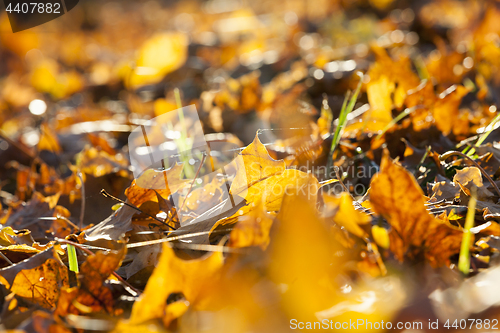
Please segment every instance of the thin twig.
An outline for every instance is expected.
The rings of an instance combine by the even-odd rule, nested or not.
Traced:
[[[481,166],[471,158],[465,154],[462,153],[457,151],[450,151],[440,155],[439,159],[442,161],[446,160],[449,157],[455,155],[460,156],[467,159],[475,165],[488,180],[494,188],[499,197],[500,197],[500,190],[496,184],[493,180]]]
[[[4,254],[0,251],[0,256],[11,265],[14,265],[14,263]]]
[[[337,178],[341,185],[345,191],[345,192],[350,193],[348,189],[342,181],[341,176],[339,172],[339,168],[336,166],[334,166],[334,170]]]
[[[233,230],[233,228],[227,228],[219,230],[207,231],[196,232],[174,236],[169,236],[166,238],[152,240],[128,244],[126,248],[132,248],[145,246],[157,244],[165,242],[172,242],[185,239],[206,235],[221,233],[226,233]]]
[[[15,147],[21,152],[31,159],[34,160],[36,157],[34,153],[32,152],[26,147],[12,140],[6,135],[4,134],[2,130],[0,130],[0,139],[1,139],[5,141],[9,144]]]
[[[59,216],[40,217],[37,219],[44,220],[62,220],[69,224],[70,225],[76,230],[79,231],[81,230],[78,226],[73,223],[67,218],[63,216],[57,215]]]
[[[431,146],[427,146],[426,151],[420,160],[417,166],[416,165],[415,176],[419,175],[420,169],[420,168],[423,164],[425,160],[428,156],[431,150]]]

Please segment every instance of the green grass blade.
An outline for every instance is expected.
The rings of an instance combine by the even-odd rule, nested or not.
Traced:
[[[500,113],[494,117],[490,123],[486,128],[490,127],[490,129],[481,136],[476,143],[475,146],[478,146],[482,144],[491,133],[494,129],[496,124],[500,119]],[[473,147],[467,154],[467,156],[471,156],[474,155],[475,151],[475,150]]]
[[[333,154],[340,141],[343,130],[347,122],[347,117],[349,113],[353,110],[359,94],[362,85],[363,79],[363,74],[360,74],[360,80],[354,93],[349,100],[349,94],[350,93],[346,94],[339,117],[338,125],[335,131],[330,150],[327,165],[327,178],[331,174],[331,170],[333,163]],[[347,103],[348,100],[350,101]]]
[[[408,115],[416,109],[415,107],[411,107],[413,108],[408,108],[404,110],[388,124],[385,127],[382,131],[375,139],[376,140],[380,139],[389,129],[402,119]]]
[[[184,165],[183,171],[185,176],[189,179],[193,178],[195,174],[194,169],[189,163],[189,156],[186,156],[186,152],[191,149],[187,141],[187,130],[185,122],[184,114],[182,108],[182,103],[179,89],[175,87],[174,93],[178,110],[178,114],[179,120],[181,124],[181,135],[180,139],[174,140],[179,148],[181,156],[181,160]]]
[[[459,271],[465,275],[469,275],[470,265],[470,258],[469,249],[472,235],[470,230],[474,225],[475,211],[477,200],[477,196],[475,188],[471,192],[471,196],[469,200],[468,209],[465,222],[464,229],[464,234],[462,240],[460,252],[459,256],[458,267]]]
[[[67,250],[69,263],[69,267],[70,271],[72,271],[76,273],[79,273],[78,261],[77,258],[76,251],[75,247],[71,245],[67,245]]]

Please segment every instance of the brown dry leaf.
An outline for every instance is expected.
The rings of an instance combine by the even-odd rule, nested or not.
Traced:
[[[169,195],[177,191],[190,183],[191,181],[187,179],[182,179],[183,164],[176,164],[168,169],[163,171],[159,171],[151,169],[147,170],[136,179],[132,181],[132,184],[125,190],[125,194],[129,200],[133,205],[138,206],[147,201],[151,201],[158,202],[157,194],[164,198],[168,198]]]
[[[104,136],[96,134],[88,133],[87,136],[89,140],[93,147],[102,149],[104,151],[110,155],[112,155],[110,156],[116,155],[117,152],[111,147],[109,143]]]
[[[390,249],[401,262],[405,256],[413,257],[419,253],[423,253],[432,266],[440,266],[448,262],[451,255],[459,252],[463,233],[429,214],[424,206],[425,202],[423,193],[413,176],[402,167],[392,162],[386,152],[382,160],[380,172],[372,178],[370,193],[370,201],[375,212],[387,219],[392,228],[390,235]]]
[[[191,304],[196,304],[199,296],[209,282],[219,271],[223,264],[223,257],[221,252],[215,252],[204,258],[191,260],[184,260],[177,257],[171,247],[166,242],[163,246],[163,251],[158,264],[149,280],[144,292],[138,301],[133,306],[130,322],[135,325],[154,319],[163,319],[166,326],[174,318],[175,306],[172,308],[167,303],[168,296],[174,293],[182,293],[187,301]]]
[[[67,222],[64,218],[68,218],[70,215],[69,211],[64,207],[57,205],[60,195],[56,194],[52,196],[45,197],[36,191],[30,200],[27,204],[21,205],[12,210],[4,226],[10,226],[14,229],[18,230],[23,229],[29,229],[32,235],[35,240],[44,239],[48,233],[58,237],[64,237],[76,231],[73,225]]]
[[[42,252],[42,250],[24,244],[20,245],[0,246],[0,250],[11,262],[16,263],[20,262],[38,253]],[[10,263],[6,261],[3,257],[0,257],[0,266],[3,267],[8,266]]]
[[[112,251],[106,252],[100,251],[93,255],[88,257],[86,261],[82,264],[80,269],[81,273],[81,283],[87,290],[91,292],[101,287],[104,282],[120,265],[126,254],[126,245],[120,251]]]
[[[43,265],[29,270],[23,270],[17,275],[11,288],[11,291],[20,296],[28,299],[46,308],[52,308],[56,303],[59,297],[59,293],[62,287],[66,287],[68,283],[67,276],[67,268],[59,261],[55,259],[48,259]]]
[[[497,178],[497,176],[500,172],[500,161],[498,152],[494,152],[498,150],[498,149],[491,147],[491,143],[489,146],[484,146],[476,149],[477,153],[480,155],[476,161],[488,174],[491,177]]]
[[[452,201],[460,195],[460,187],[446,179],[432,184],[431,192],[431,201],[439,201],[443,200]]]
[[[483,186],[482,174],[480,170],[476,167],[466,167],[461,170],[457,171],[453,179],[454,183],[458,185],[469,195],[473,185],[477,188],[477,200],[487,200],[492,198],[495,195]]]
[[[125,205],[114,212],[107,218],[101,222],[85,231],[85,239],[88,241],[93,241],[101,239],[110,240],[118,240],[127,232],[133,229],[132,220],[133,215],[137,213],[135,209]]]
[[[53,308],[56,304],[59,298],[61,288],[68,286],[68,271],[65,265],[61,261],[55,248],[50,248],[24,261],[0,270],[0,282],[6,286],[9,290],[17,295],[46,308]]]

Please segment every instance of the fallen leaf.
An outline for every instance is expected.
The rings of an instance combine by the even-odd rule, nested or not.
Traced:
[[[432,266],[441,266],[449,262],[449,257],[459,251],[463,233],[459,230],[454,229],[445,222],[434,217],[426,211],[423,193],[413,176],[402,167],[392,162],[386,153],[382,160],[380,173],[376,174],[371,181],[370,194],[370,201],[375,212],[387,219],[392,228],[389,234],[390,240],[390,248],[398,260],[403,261],[404,257],[414,258],[419,253],[423,253]]]
[[[467,190],[464,191],[469,191],[468,195],[470,194],[471,186],[477,187],[477,196],[478,200],[484,200],[493,197],[493,193],[488,190],[483,184],[482,175],[480,170],[476,167],[468,167],[457,171],[453,179],[454,183]]]
[[[75,231],[75,227],[64,218],[70,218],[70,213],[66,208],[56,205],[61,195],[57,194],[52,196],[44,197],[41,193],[35,192],[30,200],[27,204],[21,205],[12,211],[4,225],[18,230],[23,229],[30,229],[32,237],[36,240],[45,240],[47,235],[51,235],[59,237],[65,237]]]
[[[50,248],[24,261],[0,270],[0,282],[6,286],[9,290],[19,296],[46,308],[50,309],[55,306],[59,298],[61,289],[68,286],[68,271],[65,265],[61,261],[55,248]]]

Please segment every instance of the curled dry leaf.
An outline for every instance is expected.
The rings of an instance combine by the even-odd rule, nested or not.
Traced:
[[[419,253],[423,253],[432,266],[441,266],[448,262],[451,255],[459,252],[461,242],[463,234],[460,230],[453,228],[445,222],[434,217],[426,211],[423,193],[414,177],[402,167],[392,162],[386,152],[382,160],[380,173],[373,177],[370,190],[370,200],[373,210],[387,219],[392,228],[389,235],[390,239],[390,249],[401,262],[405,256],[414,257]]]
[[[44,197],[41,193],[35,192],[30,201],[26,204],[21,204],[11,210],[6,222],[3,226],[9,226],[16,230],[25,229],[29,229],[34,240],[44,239],[48,235],[53,235],[59,237],[64,237],[76,231],[73,225],[65,219],[70,217],[69,211],[64,207],[57,205],[60,195],[56,194],[52,196]]]
[[[470,192],[473,186],[477,188],[477,196],[478,200],[485,200],[489,199],[493,197],[493,193],[488,190],[484,185],[483,187],[483,181],[481,171],[476,167],[467,167],[461,170],[458,170],[453,179],[454,183],[458,185],[463,191],[466,195],[470,196]]]

